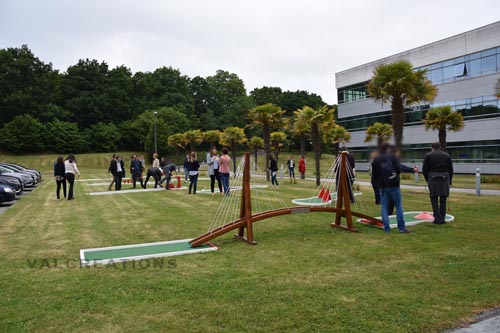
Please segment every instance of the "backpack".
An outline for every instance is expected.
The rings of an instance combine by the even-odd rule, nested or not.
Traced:
[[[386,187],[397,187],[399,184],[400,179],[399,174],[396,173],[391,156],[385,156],[380,159],[380,167],[382,179],[382,184]]]

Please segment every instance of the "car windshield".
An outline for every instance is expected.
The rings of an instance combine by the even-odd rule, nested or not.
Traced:
[[[23,169],[15,165],[9,164],[1,164],[0,166],[2,166],[12,170],[20,171],[24,170]]]
[[[0,171],[3,172],[12,173],[13,171],[2,166],[0,166]]]

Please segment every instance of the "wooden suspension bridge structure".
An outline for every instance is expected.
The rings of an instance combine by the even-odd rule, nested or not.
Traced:
[[[250,153],[244,155],[244,162],[242,194],[240,208],[240,218],[207,232],[195,238],[190,241],[191,247],[198,247],[221,235],[225,234],[233,230],[239,229],[235,237],[250,244],[255,245],[253,227],[253,223],[278,216],[294,214],[320,212],[321,213],[335,213],[335,220],[331,223],[331,227],[352,232],[358,231],[353,224],[353,216],[361,218],[374,223],[383,223],[379,219],[357,212],[351,211],[351,203],[349,197],[349,182],[347,174],[347,152],[342,152],[341,155],[338,180],[336,206],[334,207],[312,207],[298,206],[265,211],[256,214],[252,214],[250,182]],[[344,217],[346,224],[341,224]]]

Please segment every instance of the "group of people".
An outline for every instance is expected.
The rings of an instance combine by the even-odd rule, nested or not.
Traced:
[[[272,185],[278,187],[279,185],[277,178],[278,164],[274,156],[270,154],[269,159],[269,173],[270,171]],[[290,181],[296,183],[295,172],[295,168],[296,164],[295,163],[294,156],[290,156],[290,157],[287,161],[288,174]],[[298,167],[301,179],[305,179],[306,166],[306,162],[305,158],[302,154],[299,160]]]
[[[59,201],[60,199],[60,193],[62,188],[64,197],[70,200],[74,200],[74,189],[75,175],[78,179],[80,176],[80,172],[77,167],[75,155],[69,154],[65,160],[62,156],[59,156],[54,164],[54,175],[56,182],[56,196]],[[70,184],[68,194],[66,183]]]
[[[409,233],[410,229],[406,229],[402,204],[402,197],[400,187],[400,174],[403,172],[418,172],[418,168],[406,166],[400,163],[400,151],[392,147],[387,143],[382,143],[377,152],[372,153],[371,169],[371,182],[375,195],[375,204],[381,204],[381,213],[385,232],[390,232],[389,215],[391,216],[395,207],[396,212],[397,226],[400,233]],[[433,223],[440,225],[445,223],[446,211],[446,203],[453,177],[453,165],[450,156],[440,148],[439,143],[433,143],[431,147],[432,151],[426,154],[423,163],[422,172],[428,184],[434,219]]]

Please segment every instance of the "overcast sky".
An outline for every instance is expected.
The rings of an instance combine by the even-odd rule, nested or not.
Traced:
[[[260,86],[279,86],[285,90],[301,89],[320,94],[327,103],[337,103],[333,73],[500,20],[500,0],[487,1],[391,0],[382,1],[294,0],[231,0],[178,0],[136,1],[114,0],[63,0],[59,1],[25,0],[0,0],[0,48],[27,44],[38,57],[63,71],[80,58],[93,58],[106,61],[111,67],[124,64],[134,71],[149,71],[162,66],[171,66],[192,77],[197,75],[206,76],[214,74],[218,68],[237,73],[244,81],[248,91]]]

